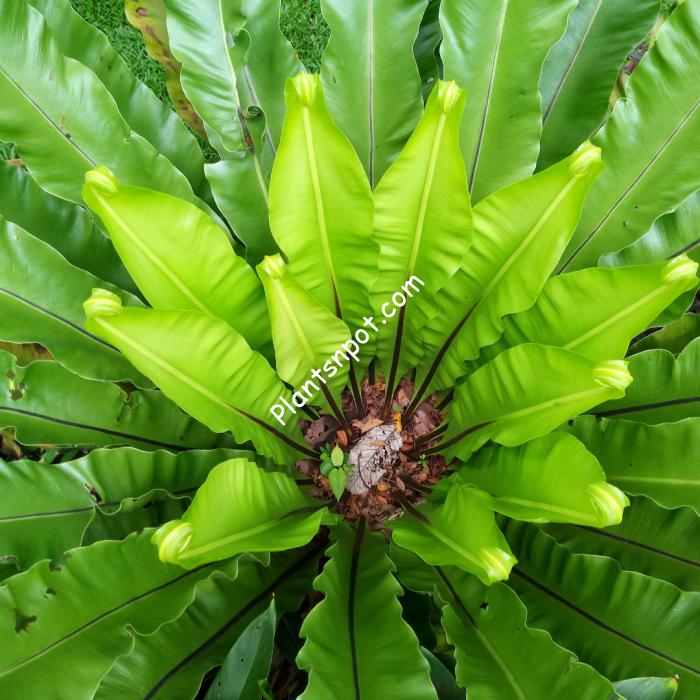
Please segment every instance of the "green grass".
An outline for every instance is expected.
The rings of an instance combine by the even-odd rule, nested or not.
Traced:
[[[19,157],[18,156],[13,144],[7,144],[0,141],[0,159],[5,160],[15,159]]]
[[[165,85],[165,70],[161,64],[151,59],[147,54],[141,32],[130,25],[125,17],[123,2],[112,0],[69,0],[75,11],[88,22],[105,33],[114,50],[122,56],[132,73],[147,86],[166,104],[172,109],[172,104]],[[282,0],[280,25],[282,32],[294,47],[300,60],[310,72],[319,72],[322,52],[328,41],[330,31],[320,12],[320,0]],[[13,145],[0,142],[0,157],[4,160],[18,157]],[[207,161],[218,160],[218,156],[199,136],[195,135]]]
[[[111,0],[70,0],[74,10],[86,21],[105,33],[114,50],[121,55],[134,75],[143,82],[163,101],[173,108],[165,86],[165,70],[161,64],[151,59],[147,54],[141,32],[129,24],[124,14],[124,3]]]
[[[287,2],[282,0],[280,27],[285,36],[295,48],[298,56],[308,71],[316,73],[320,71],[321,57],[330,36],[330,30],[321,13],[320,0],[291,0]]]

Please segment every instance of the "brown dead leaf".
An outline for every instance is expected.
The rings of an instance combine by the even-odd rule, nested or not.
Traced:
[[[368,421],[362,426],[362,432],[364,433],[377,426],[382,425],[383,421],[380,419],[376,418]]]
[[[406,454],[402,452],[399,454],[399,458],[402,463],[404,463],[408,462],[408,458]]]
[[[324,416],[314,421],[309,427],[304,437],[305,441],[312,447],[316,449],[330,442],[334,439],[336,431],[341,427],[339,423],[333,416]]]
[[[401,491],[405,491],[405,485],[401,478],[397,476],[395,479],[396,484]]]
[[[297,462],[293,465],[295,469],[299,472],[304,475],[310,475],[314,471],[314,467],[309,459],[305,459]]]
[[[378,484],[376,488],[380,491],[388,491],[389,487],[385,484]]]
[[[446,461],[444,457],[440,455],[431,457],[432,466],[431,464],[431,475],[437,477],[441,475],[445,471],[446,467]]]
[[[400,381],[399,385],[400,389],[404,391],[404,399],[410,402],[413,399],[415,388],[414,384],[410,381],[404,378]]]
[[[376,498],[376,502],[379,504],[383,504],[382,505],[387,504],[387,499],[381,496],[377,496]]]
[[[428,477],[428,470],[429,469],[425,468],[420,472],[412,476],[413,480],[420,483],[425,482]]]
[[[440,413],[432,404],[427,401],[424,401],[419,405],[418,410],[425,412],[428,415],[434,420],[438,420]]]
[[[439,478],[431,476],[428,476],[426,480],[427,480],[428,483],[434,484],[438,484],[440,480]]]
[[[352,493],[356,494],[367,490],[378,483],[385,475],[394,461],[402,445],[401,436],[393,426],[382,424],[373,428],[354,444],[349,455],[349,463],[355,465],[354,471],[348,475],[346,487]]]
[[[343,446],[347,446],[348,443],[347,434],[344,430],[340,430],[338,431],[337,432],[337,436],[338,440]]]
[[[403,389],[400,389],[397,396],[398,400],[402,400],[404,397],[405,393]]]
[[[413,422],[413,429],[416,435],[420,437],[430,432],[435,426],[431,419],[431,416],[425,411],[419,408],[414,415]],[[425,404],[421,404],[422,407]]]

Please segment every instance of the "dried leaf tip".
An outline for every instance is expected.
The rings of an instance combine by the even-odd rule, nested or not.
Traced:
[[[622,360],[612,360],[600,362],[591,370],[591,377],[601,386],[613,388],[624,391],[634,379],[627,369],[629,362]]]
[[[154,534],[151,541],[158,546],[158,551],[160,560],[167,563],[179,564],[179,559],[180,555],[187,547],[194,533],[194,527],[191,523],[174,520],[159,528]]]
[[[276,254],[272,256],[266,256],[261,263],[257,266],[258,270],[265,273],[275,280],[280,279],[284,274],[286,270],[286,264],[280,254]]]
[[[601,156],[602,152],[599,147],[594,147],[590,141],[586,141],[577,149],[571,157],[569,168],[570,176],[577,179],[586,175],[593,164],[602,160]]]
[[[601,521],[600,527],[605,527],[619,524],[622,520],[624,508],[629,506],[629,500],[625,494],[614,486],[606,482],[596,482],[589,485],[586,490]]]
[[[662,281],[664,285],[670,285],[675,282],[682,280],[687,280],[696,278],[696,274],[698,267],[698,263],[693,261],[684,254],[670,261],[665,267],[662,272]]]
[[[463,89],[460,89],[457,85],[455,81],[443,82],[445,81],[438,81],[438,102],[444,114],[448,116],[461,96],[467,92]]]
[[[85,176],[85,183],[99,194],[110,197],[116,195],[119,190],[119,184],[115,175],[106,166],[98,165],[95,169],[88,171]]]
[[[303,106],[309,108],[313,106],[316,99],[317,91],[320,87],[320,80],[318,75],[301,72],[291,80]]]
[[[82,304],[88,319],[97,316],[115,316],[120,314],[123,309],[120,297],[113,293],[103,289],[97,288],[93,288],[91,297]]]

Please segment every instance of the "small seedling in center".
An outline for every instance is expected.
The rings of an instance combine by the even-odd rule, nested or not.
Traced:
[[[352,472],[354,468],[354,464],[349,464],[349,455],[341,450],[339,445],[331,449],[330,443],[320,449],[322,454],[320,469],[322,475],[328,478],[330,487],[336,498],[340,498],[345,489],[347,478]]]

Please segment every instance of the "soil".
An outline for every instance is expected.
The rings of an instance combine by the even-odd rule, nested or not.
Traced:
[[[329,444],[349,453],[351,449],[369,429],[379,425],[395,425],[401,434],[404,443],[399,453],[390,457],[384,465],[386,472],[377,485],[360,494],[352,495],[346,490],[334,510],[352,522],[363,515],[374,530],[381,530],[388,534],[385,523],[402,515],[403,511],[399,499],[400,495],[411,503],[425,502],[425,493],[448,472],[444,456],[434,455],[415,460],[408,456],[415,451],[417,441],[438,427],[445,418],[435,407],[437,392],[420,404],[406,425],[402,423],[403,412],[413,397],[414,385],[410,380],[402,379],[394,396],[393,406],[402,410],[393,412],[389,420],[382,420],[381,413],[386,387],[380,376],[374,385],[365,380],[362,384],[362,394],[366,409],[358,413],[350,390],[343,392],[342,409],[352,428],[352,436],[348,436],[334,417],[325,415],[314,421],[300,419],[299,423],[307,443],[316,448]],[[318,461],[306,459],[293,465],[299,472],[313,479],[314,485],[307,491],[308,495],[327,500],[333,499],[327,478],[321,475]],[[431,440],[418,446],[426,448],[434,444]]]

